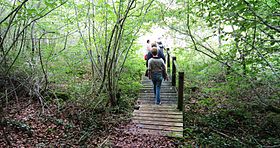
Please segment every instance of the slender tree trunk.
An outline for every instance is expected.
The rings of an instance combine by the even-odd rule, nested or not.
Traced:
[[[221,19],[219,19],[218,22],[218,38],[219,48],[220,48],[222,44],[221,41]],[[221,7],[219,7],[219,11],[220,15],[222,12],[221,11]],[[219,5],[221,5],[220,0],[218,0]]]
[[[31,34],[30,32],[31,40],[31,60],[32,66],[34,64],[34,60],[35,50],[35,43],[34,32],[35,22],[33,22],[31,26]]]

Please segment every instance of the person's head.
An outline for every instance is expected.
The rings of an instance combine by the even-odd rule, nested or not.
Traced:
[[[147,41],[148,45],[150,42],[149,38]]]
[[[151,42],[151,47],[154,48],[152,47],[157,47],[157,45],[154,41],[152,44]]]
[[[151,52],[153,56],[157,56],[158,52],[157,47],[152,47],[152,48]]]

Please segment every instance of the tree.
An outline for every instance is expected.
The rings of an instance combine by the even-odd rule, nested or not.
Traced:
[[[227,67],[228,72],[232,71],[240,77],[245,77],[254,89],[257,82],[256,79],[265,81],[272,86],[271,90],[277,89],[277,85],[276,80],[279,79],[279,60],[276,59],[279,55],[279,26],[278,15],[279,2],[271,0],[272,1],[250,1],[246,0],[238,1],[227,1],[221,0],[217,1],[213,0],[202,0],[198,1],[187,0],[183,1],[173,1],[166,4],[161,4],[161,11],[162,21],[164,25],[178,34],[185,36],[184,40],[188,43],[189,47],[219,62]],[[264,96],[255,90],[255,92],[260,100],[264,105],[264,99],[268,96]]]
[[[117,105],[116,95],[118,88],[118,80],[122,72],[122,69],[132,45],[134,42],[141,27],[144,22],[144,18],[152,4],[153,0],[140,2],[134,0],[110,2],[108,0],[104,0],[97,3],[93,1],[87,1],[84,3],[73,4],[75,8],[76,22],[79,29],[80,36],[89,55],[92,67],[93,87],[94,89],[96,86],[96,81],[100,81],[99,89],[95,92],[97,95],[101,93],[105,86],[106,91],[108,92],[110,104],[113,106]],[[83,16],[83,12],[85,10],[87,14]]]

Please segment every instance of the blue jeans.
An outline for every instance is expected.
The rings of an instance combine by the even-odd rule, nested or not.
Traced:
[[[160,99],[160,94],[161,84],[163,79],[162,74],[161,72],[156,72],[152,74],[152,80],[154,87],[154,92],[156,100],[156,104],[159,104],[161,102]]]

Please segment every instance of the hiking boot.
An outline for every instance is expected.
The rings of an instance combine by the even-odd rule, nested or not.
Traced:
[[[160,102],[158,103],[155,104],[157,105],[161,105],[163,103]]]

